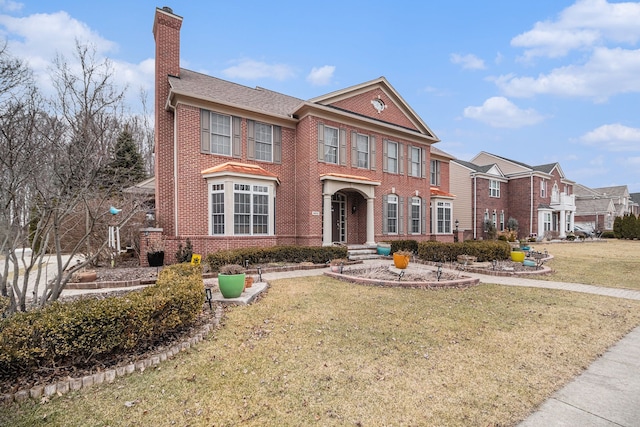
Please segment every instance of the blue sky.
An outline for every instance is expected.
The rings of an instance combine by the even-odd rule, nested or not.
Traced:
[[[106,1],[22,1],[0,0],[0,34],[8,41],[10,52],[29,61],[45,94],[50,86],[46,72],[56,52],[71,58],[75,40],[95,45],[99,56],[111,59],[119,84],[127,85],[131,107],[136,109],[141,88],[152,94],[154,45],[151,31],[155,7],[169,6],[184,19],[181,34],[181,66],[252,87],[258,86],[306,99],[384,76],[441,140],[437,147],[465,161],[483,150],[532,165],[559,162],[567,178],[592,188],[627,184],[631,193],[640,191],[640,2],[593,0],[508,0],[427,2],[401,1],[327,1],[304,4],[297,1],[194,2]]]

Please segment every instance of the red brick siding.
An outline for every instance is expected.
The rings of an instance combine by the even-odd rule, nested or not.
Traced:
[[[342,100],[331,104],[333,106],[367,116],[379,120],[400,125],[407,128],[417,130],[414,124],[409,120],[404,112],[380,89],[376,89],[371,91]],[[378,98],[379,96],[386,106],[384,110],[380,113],[373,107],[371,101]]]

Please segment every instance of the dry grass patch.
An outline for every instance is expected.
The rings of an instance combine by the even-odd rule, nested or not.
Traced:
[[[546,244],[534,244],[536,251],[546,248],[555,258],[546,264],[554,270],[552,275],[536,277],[545,280],[588,284],[609,287],[640,290],[640,241],[616,240],[609,240]]]
[[[598,356],[640,322],[640,302],[549,290],[484,285],[464,290],[429,291],[358,286],[321,277],[275,281],[264,298],[252,306],[229,309],[223,325],[213,338],[151,372],[119,379],[115,383],[58,398],[47,404],[28,403],[0,411],[0,424],[20,426],[159,425],[224,426],[241,424],[251,426],[354,425],[511,425],[522,419],[553,392],[584,369]]]

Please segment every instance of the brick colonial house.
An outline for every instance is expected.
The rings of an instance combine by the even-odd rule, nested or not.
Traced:
[[[143,230],[142,248],[163,236],[170,262],[178,243],[189,237],[196,253],[208,254],[217,250],[251,246],[359,244],[374,245],[377,241],[399,239],[453,241],[451,220],[452,198],[448,186],[448,154],[439,152],[433,155],[430,146],[440,140],[383,77],[312,99],[307,101],[261,88],[251,88],[185,69],[180,67],[180,30],[183,20],[168,8],[156,9],[153,30],[156,45],[155,78],[155,130],[156,228]],[[440,168],[435,172],[430,168],[434,163]]]
[[[576,206],[573,191],[574,182],[566,178],[559,164],[555,163],[537,166],[532,166],[482,151],[468,162],[455,159],[450,162],[451,190],[456,193],[457,199],[453,217],[458,220],[465,239],[485,239],[484,221],[491,221],[499,232],[506,230],[509,218],[518,220],[518,234],[520,238],[531,236],[538,237],[565,237],[567,232],[573,231]]]

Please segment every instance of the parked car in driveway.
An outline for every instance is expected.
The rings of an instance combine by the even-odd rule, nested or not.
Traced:
[[[576,237],[583,238],[592,238],[596,235],[593,229],[582,226],[576,225],[574,225],[574,233]]]

